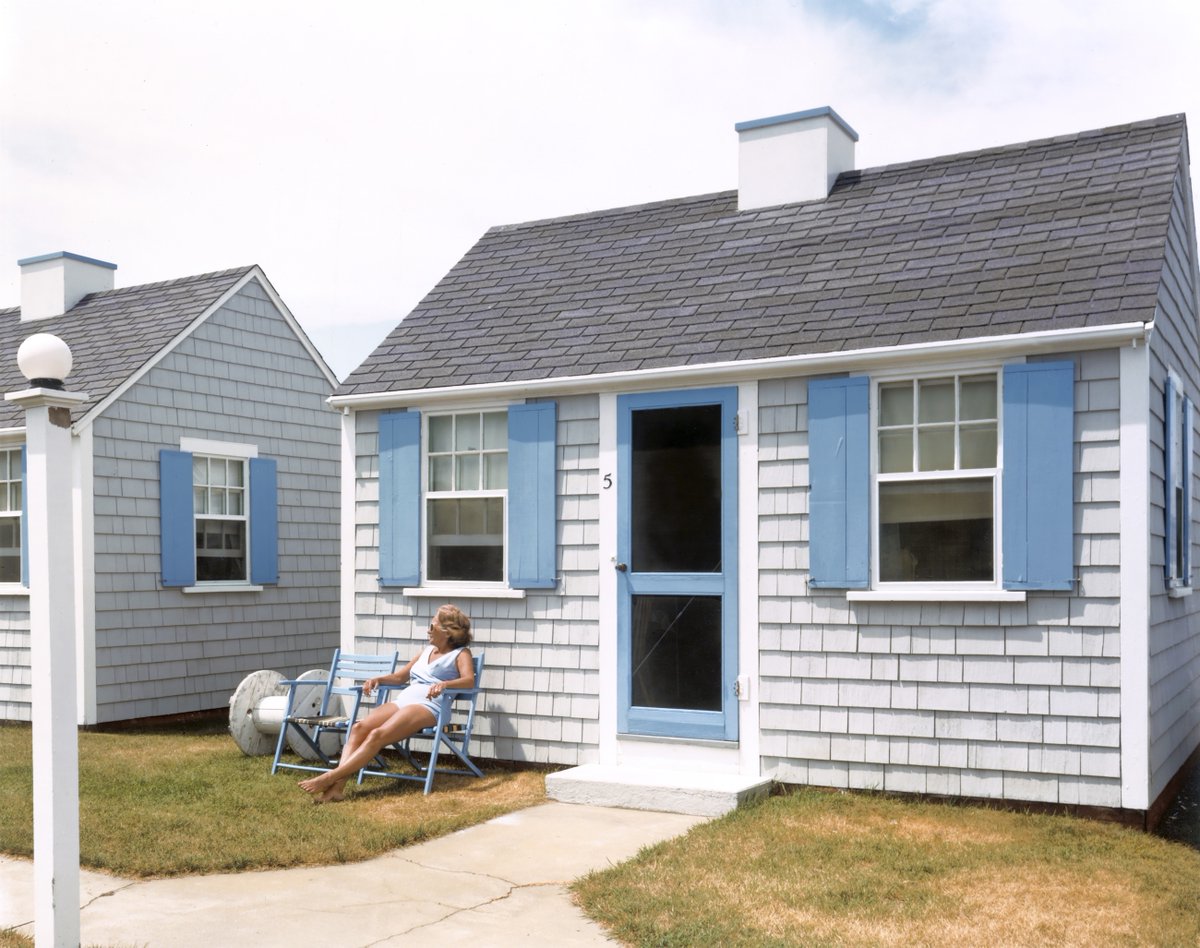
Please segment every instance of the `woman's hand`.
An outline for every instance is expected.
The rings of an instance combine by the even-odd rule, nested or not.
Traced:
[[[432,698],[440,695],[445,689],[445,685],[439,681],[431,685],[428,691],[428,696]]]
[[[380,679],[378,678],[372,678],[367,680],[363,684],[362,689],[364,697],[370,697],[371,695],[379,685]]]

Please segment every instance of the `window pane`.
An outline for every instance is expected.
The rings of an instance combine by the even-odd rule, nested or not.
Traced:
[[[955,420],[954,405],[954,380],[939,379],[919,382],[919,420],[921,424],[944,422],[951,422]]]
[[[19,460],[14,457],[15,452],[7,451],[0,451],[0,480],[9,480],[14,478],[10,477],[10,461],[19,473]]]
[[[0,512],[6,512],[12,510],[19,510],[19,506],[13,505],[10,501],[10,488],[16,485],[4,484],[0,486]]]
[[[885,473],[894,473],[911,472],[913,463],[912,428],[893,431],[883,431],[879,432],[880,452],[880,472]]]
[[[997,435],[995,425],[984,425],[977,427],[963,428],[960,437],[960,467],[965,469],[976,468],[995,468],[996,460]]]
[[[919,470],[924,471],[954,470],[954,428],[939,428],[927,430],[918,430],[918,438]]]
[[[241,521],[211,521],[197,520],[197,563],[196,578],[198,582],[229,581],[242,581],[246,580],[245,563],[245,523]]]
[[[479,498],[475,499],[437,499],[428,501],[429,544],[427,554],[427,572],[429,580],[446,581],[503,581],[503,498]]]
[[[721,410],[719,404],[688,407],[637,410],[631,413],[631,503],[632,507],[631,566],[637,572],[718,572],[722,569],[721,474]]]
[[[23,502],[23,484],[19,481],[14,481],[10,486],[11,490],[10,494],[11,502],[10,509],[14,511],[21,511]]]
[[[507,414],[503,412],[488,412],[483,417],[484,426],[483,437],[483,450],[502,450],[507,448]]]
[[[240,487],[244,486],[243,474],[244,468],[244,462],[231,460],[227,462],[228,466],[228,482],[231,487]]]
[[[209,461],[209,484],[215,486],[223,486],[227,483],[226,468],[226,463],[224,459],[211,458]]]
[[[434,452],[447,452],[453,450],[453,416],[431,416],[429,420],[429,451]]]
[[[448,491],[454,489],[453,480],[453,455],[431,457],[429,461],[430,467],[429,489],[433,491]]]
[[[911,383],[881,385],[880,390],[880,419],[879,424],[883,426],[904,425],[911,425],[913,421],[913,411],[912,388]]]
[[[455,482],[457,490],[480,490],[480,456],[476,454],[462,455],[456,457],[456,478]]]
[[[234,515],[240,516],[244,513],[243,500],[244,493],[241,490],[231,489],[227,493],[227,514]]]
[[[996,381],[994,376],[967,377],[961,381],[960,420],[976,420],[993,419],[997,418]]]
[[[455,451],[478,451],[481,445],[480,418],[478,414],[455,415]]]
[[[193,455],[193,483],[196,485],[206,485],[208,482],[208,461],[205,457]]]
[[[209,488],[208,513],[216,515],[223,515],[227,512],[225,502],[225,492],[221,489]]]
[[[633,597],[631,637],[631,699],[634,706],[717,711],[721,710],[721,598],[716,596],[654,596],[638,595]]]
[[[879,487],[880,550],[880,579],[885,582],[993,581],[993,482],[991,478],[939,482],[883,484]]]
[[[506,489],[507,483],[508,458],[506,453],[501,454],[489,454],[484,456],[484,489],[493,490]]]
[[[197,516],[209,513],[207,501],[208,493],[207,487],[198,486],[194,488],[194,512]]]

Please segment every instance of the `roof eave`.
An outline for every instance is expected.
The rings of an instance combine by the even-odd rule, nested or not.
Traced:
[[[935,363],[1136,345],[1150,337],[1154,323],[1138,321],[1120,324],[919,343],[772,358],[525,380],[332,396],[328,401],[334,408],[351,411],[432,406],[457,402],[585,394],[651,388],[681,387],[873,369],[916,363]]]

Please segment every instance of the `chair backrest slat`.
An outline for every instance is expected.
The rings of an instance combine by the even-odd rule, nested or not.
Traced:
[[[375,655],[343,653],[337,648],[334,653],[321,707],[321,715],[330,714],[330,702],[336,696],[344,696],[355,695],[359,687],[368,679],[389,674],[395,671],[398,660],[398,653]]]

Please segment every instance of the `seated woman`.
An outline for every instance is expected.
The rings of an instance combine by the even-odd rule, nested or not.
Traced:
[[[363,685],[363,696],[369,696],[381,685],[409,684],[389,701],[376,707],[364,718],[352,726],[337,767],[301,782],[299,786],[314,797],[316,804],[343,800],[346,781],[386,747],[436,723],[440,703],[437,699],[446,689],[471,688],[475,682],[473,660],[468,645],[471,640],[470,619],[454,605],[443,605],[437,611],[428,631],[430,645],[401,669],[391,674],[367,680]]]

